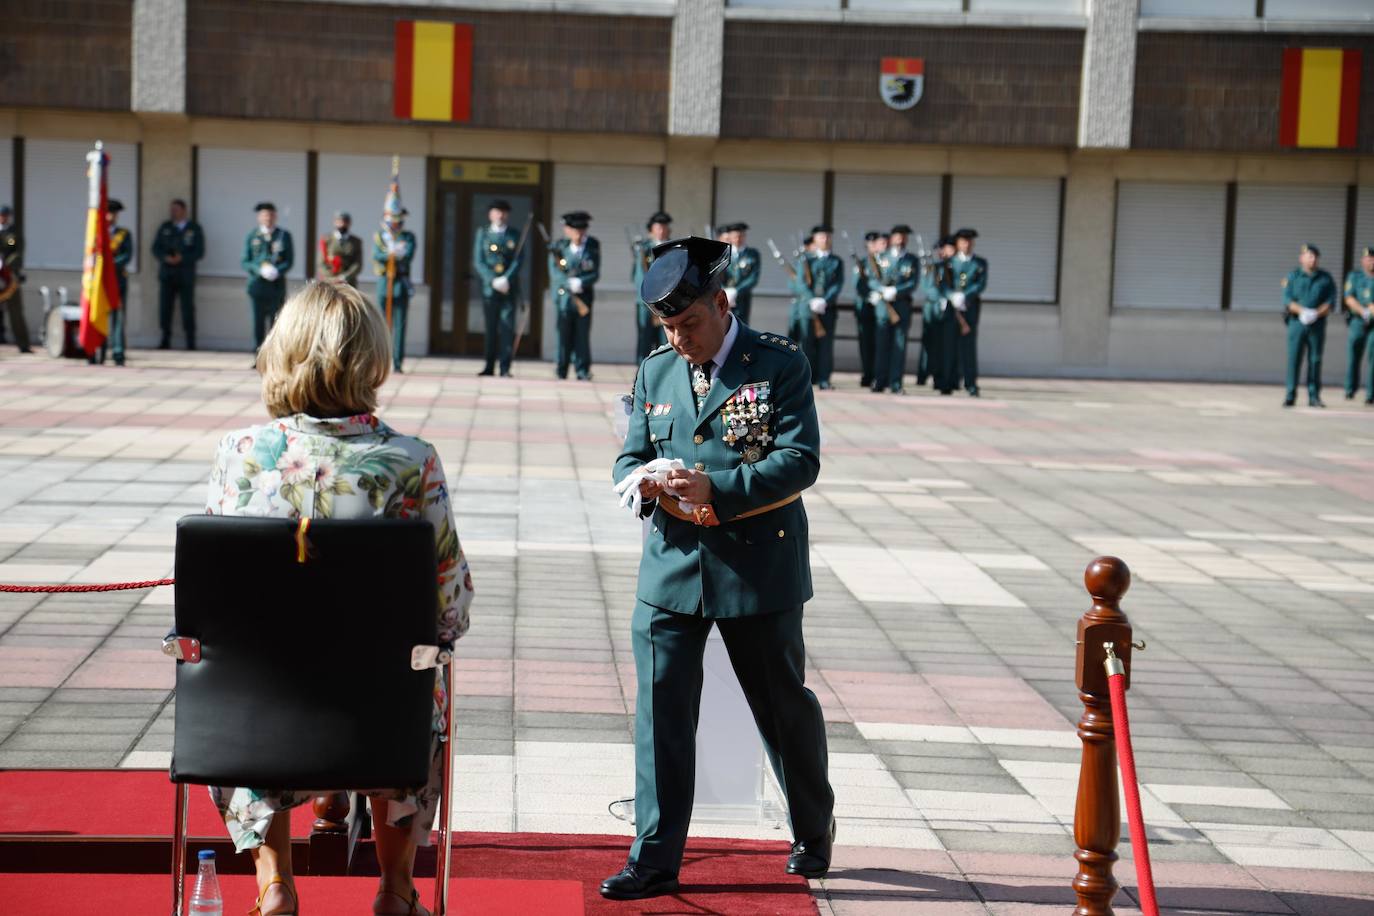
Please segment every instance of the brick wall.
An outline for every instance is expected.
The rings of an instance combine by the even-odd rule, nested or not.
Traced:
[[[1240,33],[1179,33],[1141,32],[1138,41],[1132,139],[1134,148],[1183,150],[1271,152],[1279,149],[1279,109],[1284,47],[1328,47],[1359,48],[1363,51],[1358,149],[1374,150],[1374,35],[1311,35]]]
[[[108,110],[129,109],[130,100],[132,0],[43,0],[39,2],[0,2],[0,105]]]
[[[392,115],[394,24],[399,18],[466,22],[474,25],[472,126],[488,128],[662,133],[666,131],[671,20],[663,18],[504,13],[286,2],[282,0],[188,0],[187,106],[192,115],[396,123]]]
[[[726,21],[722,136],[877,142],[934,143],[1069,147],[1076,141],[1083,40],[1082,30],[942,28]],[[910,111],[895,111],[884,104],[878,94],[879,62],[886,56],[925,58],[924,98]]]

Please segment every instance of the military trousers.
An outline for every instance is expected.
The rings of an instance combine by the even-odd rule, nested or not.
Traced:
[[[921,340],[918,358],[917,373],[917,386],[924,386],[926,382],[932,375],[932,352],[934,345],[935,326],[933,322],[923,316],[921,330]]]
[[[960,326],[952,308],[947,306],[935,319],[928,323],[930,340],[928,367],[935,389],[947,395],[959,387],[959,366]]]
[[[592,313],[584,317],[578,314],[576,306],[570,301],[565,305],[558,305],[557,318],[556,370],[559,378],[567,378],[570,361],[578,379],[589,379],[591,369],[590,332]],[[592,300],[584,294],[583,300],[590,308],[593,304]]]
[[[898,314],[898,323],[891,322],[891,314],[885,302],[875,309],[875,349],[873,386],[877,389],[889,389],[894,392],[902,391],[909,331],[912,318],[910,302],[899,302],[891,304]]]
[[[632,617],[632,638],[638,685],[635,727],[636,789],[635,803],[637,832],[628,861],[678,873],[693,809],[696,741],[706,641],[713,624],[719,628],[734,669],[754,717],[773,770],[786,798],[794,839],[814,839],[827,834],[835,801],[829,782],[825,726],[819,701],[804,682],[805,662],[801,605],[778,613],[721,619],[675,613],[638,601]]]
[[[876,330],[875,323],[875,306],[871,303],[857,303],[856,308],[856,316],[861,372],[861,386],[870,387],[873,380]]]
[[[1360,378],[1364,365],[1366,352],[1369,352],[1369,361],[1366,392],[1366,398],[1374,398],[1374,326],[1357,316],[1352,317],[1348,325],[1348,342],[1347,365],[1345,381],[1345,395],[1352,398],[1360,386]]]
[[[174,276],[159,278],[159,320],[163,342],[170,345],[173,332],[173,313],[176,305],[179,301],[183,329],[186,337],[188,348],[194,348],[196,331],[195,298],[195,273],[179,273]]]
[[[408,316],[409,296],[408,292],[402,292],[398,285],[397,291],[393,293],[391,311],[391,336],[393,368],[400,372],[404,356]],[[386,318],[385,281],[379,284],[378,308]]]
[[[979,373],[977,348],[980,305],[970,304],[963,316],[970,329],[969,333],[963,334],[958,331],[958,370],[966,390],[976,391]],[[958,324],[957,317],[955,320],[957,330]]]
[[[17,287],[14,293],[4,304],[5,310],[8,314],[15,343],[20,351],[25,351],[32,348],[24,312],[22,287]],[[0,322],[0,333],[3,333],[3,324]]]
[[[737,294],[736,302],[733,308],[734,314],[746,325],[750,323],[750,316],[752,305],[752,289],[751,291]]]
[[[121,279],[119,283],[120,301],[120,308],[113,310],[109,317],[109,332],[105,343],[101,345],[97,354],[89,357],[89,362],[103,364],[108,356],[112,356],[116,365],[123,365],[125,361],[127,313],[127,279]]]
[[[804,304],[794,304],[790,315],[787,336],[797,343],[807,361],[813,383],[819,382],[819,355],[818,338],[815,332],[816,326],[808,306]]]
[[[833,373],[835,344],[838,314],[836,306],[832,303],[823,315],[819,316],[824,335],[817,338],[814,344],[816,355],[814,382],[828,386]],[[814,333],[814,322],[812,328]]]
[[[255,350],[260,349],[285,299],[285,281],[272,285],[262,284],[267,288],[257,292],[250,292]]]
[[[499,371],[503,374],[509,373],[513,356],[517,303],[513,295],[491,291],[483,296],[483,312],[485,332],[484,341],[485,372],[495,371],[499,363]]]
[[[655,317],[644,302],[638,302],[636,306],[637,341],[636,346],[636,361],[642,361],[651,352],[661,346],[667,341],[662,328],[656,322]]]
[[[1326,320],[1322,318],[1307,326],[1303,325],[1295,316],[1287,321],[1287,351],[1286,398],[1295,398],[1302,363],[1305,355],[1307,366],[1307,388],[1310,400],[1319,398],[1321,386],[1321,364],[1326,332]]]

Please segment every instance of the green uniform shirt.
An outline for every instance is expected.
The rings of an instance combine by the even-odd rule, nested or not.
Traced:
[[[631,279],[635,293],[637,304],[647,308],[640,294],[643,279],[654,259],[651,251],[660,243],[650,238],[636,240],[633,245],[633,253],[631,275]]]
[[[411,266],[416,250],[416,237],[411,231],[403,229],[395,233],[379,231],[373,234],[372,260],[375,272],[378,278],[379,294],[384,302],[387,267],[392,241],[400,246],[400,252],[394,255],[395,285],[392,296],[409,296],[412,291],[410,279]]]
[[[336,230],[325,237],[323,256],[317,272],[320,279],[341,279],[356,287],[363,263],[361,240],[350,233],[340,236]]]
[[[22,236],[15,224],[11,223],[5,228],[0,230],[0,256],[5,266],[11,269],[17,279],[21,279],[21,271],[23,264],[24,245]]]
[[[1300,307],[1316,309],[1323,305],[1329,304],[1334,307],[1336,303],[1336,288],[1332,276],[1326,271],[1319,268],[1309,275],[1300,267],[1294,267],[1282,282],[1282,305],[1285,321],[1298,318],[1289,311],[1290,303],[1297,303]],[[1324,322],[1326,318],[1320,318],[1317,322]]]
[[[257,227],[246,236],[241,266],[248,275],[248,290],[250,295],[284,289],[287,275],[294,262],[294,251],[290,233],[280,227],[274,227],[270,234],[265,234]],[[263,263],[270,263],[278,269],[278,279],[270,281],[261,276],[260,270]]]
[[[796,274],[791,283],[797,306],[805,307],[813,297],[826,299],[828,309],[833,308],[843,286],[844,278],[843,262],[830,251],[822,255],[812,252],[805,252],[797,261]]]
[[[484,296],[493,295],[492,281],[498,277],[506,277],[512,283],[508,295],[515,296],[520,268],[519,235],[509,224],[498,231],[493,231],[489,224],[476,228],[472,259],[473,265],[482,279]]]
[[[565,237],[554,242],[549,251],[549,282],[554,291],[554,300],[557,311],[563,312],[576,307],[567,280],[573,277],[580,278],[583,289],[576,295],[589,307],[594,301],[594,285],[599,279],[601,260],[599,240],[587,235],[580,252],[572,253],[572,241]]]
[[[129,230],[122,227],[116,226],[111,229],[111,248],[113,261],[118,278],[123,282],[127,281],[128,266],[132,259],[134,251],[132,236]]]
[[[193,274],[197,263],[205,254],[204,234],[198,224],[187,220],[180,228],[169,219],[160,225],[151,249],[154,257],[159,263],[159,279],[176,279],[185,274]],[[166,259],[170,255],[180,255],[180,261],[170,265]]]
[[[774,510],[736,521],[735,517],[800,493],[814,483],[819,471],[819,427],[813,399],[809,367],[797,345],[780,336],[761,333],[736,320],[739,333],[698,414],[689,365],[668,346],[657,349],[642,363],[634,387],[634,403],[624,447],[612,471],[617,482],[653,458],[676,458],[710,476],[713,508],[723,524],[706,528],[653,509],[653,529],[644,544],[636,597],[649,604],[673,612],[716,618],[746,616],[796,608],[812,596],[807,519],[801,499]]]
[[[726,270],[723,286],[736,288],[737,296],[744,296],[747,300],[760,279],[761,259],[759,251],[751,247],[743,247],[731,261]]]
[[[1374,306],[1374,275],[1367,274],[1363,269],[1355,269],[1348,274],[1344,286],[1344,296],[1355,298],[1358,303],[1368,309]],[[1356,316],[1346,308],[1347,322]]]

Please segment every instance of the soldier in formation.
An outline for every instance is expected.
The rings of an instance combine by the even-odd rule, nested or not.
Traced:
[[[889,237],[885,232],[869,231],[864,235],[865,249],[864,255],[855,263],[855,308],[861,369],[860,386],[867,389],[873,386],[877,313],[880,309],[884,311],[881,288],[879,260],[888,247]]]
[[[112,356],[115,365],[121,367],[125,365],[126,355],[126,335],[128,300],[128,266],[132,259],[134,251],[134,240],[130,230],[118,224],[118,214],[125,210],[122,202],[116,199],[108,199],[106,207],[106,217],[109,228],[110,246],[117,282],[119,301],[118,306],[112,309],[109,318],[109,334],[97,353],[87,356],[90,364],[103,364],[108,356]]]
[[[247,290],[251,306],[255,351],[260,349],[265,337],[285,299],[286,287],[286,276],[294,264],[294,252],[291,233],[277,225],[277,211],[274,203],[263,201],[254,206],[258,224],[246,237],[241,265],[248,277]]]
[[[753,292],[760,278],[761,258],[758,250],[747,245],[746,235],[749,227],[746,223],[738,222],[722,226],[723,240],[731,245],[731,259],[724,278],[724,290],[734,312],[747,325],[750,321]]]
[[[818,224],[812,228],[810,236],[797,260],[792,282],[794,297],[791,309],[789,335],[800,344],[810,364],[815,382],[823,390],[831,389],[831,375],[833,371],[835,332],[838,314],[836,304],[844,282],[844,265],[831,250],[832,227],[827,224]]]
[[[344,211],[335,211],[333,218],[333,232],[320,240],[321,258],[317,270],[317,278],[323,280],[339,280],[356,287],[363,263],[361,239],[351,233],[351,215]]]
[[[13,211],[9,205],[0,205],[0,261],[3,265],[3,286],[0,290],[0,300],[8,313],[16,344],[20,353],[32,353],[23,306],[22,285],[24,277],[22,272],[24,245],[23,238],[14,220]],[[0,342],[4,339],[3,313],[0,313]]]
[[[948,262],[949,269],[945,272],[946,286],[940,289],[941,296],[956,310],[961,321],[958,343],[958,363],[965,390],[972,397],[979,397],[977,341],[981,309],[981,296],[986,288],[988,277],[987,261],[974,253],[974,246],[978,233],[973,228],[961,228],[955,234],[955,252]]]
[[[592,216],[581,210],[563,213],[564,236],[550,247],[548,258],[550,284],[554,291],[554,303],[557,325],[556,374],[559,379],[567,379],[570,361],[579,380],[588,381],[591,377],[590,331],[595,294],[594,287],[600,276],[601,255],[599,241],[587,233]]]
[[[1344,307],[1348,329],[1348,359],[1345,383],[1345,399],[1353,399],[1360,386],[1360,375],[1367,350],[1369,361],[1364,404],[1374,406],[1374,247],[1365,247],[1361,252],[1359,267],[1349,272],[1344,287]]]
[[[377,305],[382,310],[391,328],[393,366],[396,373],[401,373],[405,347],[408,307],[413,291],[410,274],[416,247],[416,236],[403,226],[408,211],[402,207],[384,213],[381,227],[373,236],[372,259],[377,279]]]
[[[631,279],[636,291],[636,360],[641,361],[652,351],[663,344],[665,339],[659,320],[639,293],[643,281],[653,261],[653,250],[668,240],[671,233],[672,217],[664,211],[658,211],[651,215],[646,224],[647,238],[635,240],[632,245],[632,270]]]
[[[908,339],[915,299],[921,278],[920,264],[916,256],[906,248],[912,230],[907,224],[899,224],[890,229],[887,249],[875,258],[877,276],[873,283],[878,295],[875,304],[874,365],[871,391],[902,393]]]
[[[183,329],[188,350],[196,350],[196,323],[195,300],[196,265],[205,255],[205,239],[199,224],[190,219],[186,201],[175,198],[170,205],[169,218],[160,225],[151,249],[158,266],[159,300],[159,317],[161,332],[159,349],[170,350],[173,333],[173,312],[179,302]]]
[[[519,234],[509,225],[510,203],[503,199],[496,199],[489,206],[487,225],[476,227],[472,263],[481,280],[485,331],[484,348],[485,365],[479,376],[492,376],[498,367],[502,377],[509,377],[513,353],[521,256]]]
[[[1299,265],[1291,270],[1282,282],[1283,317],[1287,327],[1287,359],[1284,407],[1291,407],[1295,404],[1297,387],[1302,362],[1306,357],[1308,402],[1311,407],[1321,408],[1325,406],[1321,399],[1321,363],[1326,333],[1326,320],[1336,303],[1336,287],[1331,275],[1319,267],[1320,250],[1314,245],[1309,243],[1300,246]]]

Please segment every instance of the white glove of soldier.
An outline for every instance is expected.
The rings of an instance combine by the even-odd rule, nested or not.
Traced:
[[[491,282],[492,289],[499,293],[505,294],[509,292],[510,288],[510,280],[506,277],[496,277]]]
[[[826,311],[828,303],[823,297],[814,297],[809,302],[809,307],[812,313],[818,315],[823,315]]]
[[[723,290],[727,298],[728,304],[732,308],[736,305],[738,291],[735,287],[724,287]]]
[[[574,294],[581,294],[583,290],[583,282],[581,278],[577,277],[570,277],[567,284],[570,291]]]
[[[278,279],[280,274],[277,268],[269,262],[263,262],[260,266],[259,273],[262,278],[269,281],[274,281]]]
[[[883,292],[879,290],[875,290],[870,292],[867,298],[869,303],[875,306],[884,300]]]
[[[966,297],[964,292],[951,292],[949,299],[956,309],[962,312],[966,310]]]
[[[889,303],[894,302],[897,297],[897,290],[895,286],[884,286],[881,290],[882,299]]]
[[[641,513],[642,502],[639,484],[646,479],[651,479],[662,485],[666,485],[668,470],[685,470],[685,465],[681,459],[656,458],[634,470],[614,487],[616,493],[620,495],[620,505],[631,509],[632,513],[637,516]]]
[[[1310,326],[1318,319],[1317,310],[1309,308],[1301,308],[1299,316],[1300,323],[1306,326]]]
[[[393,241],[390,246],[390,253],[394,256],[399,257],[403,257],[406,255],[407,247],[406,243],[399,241]]]

